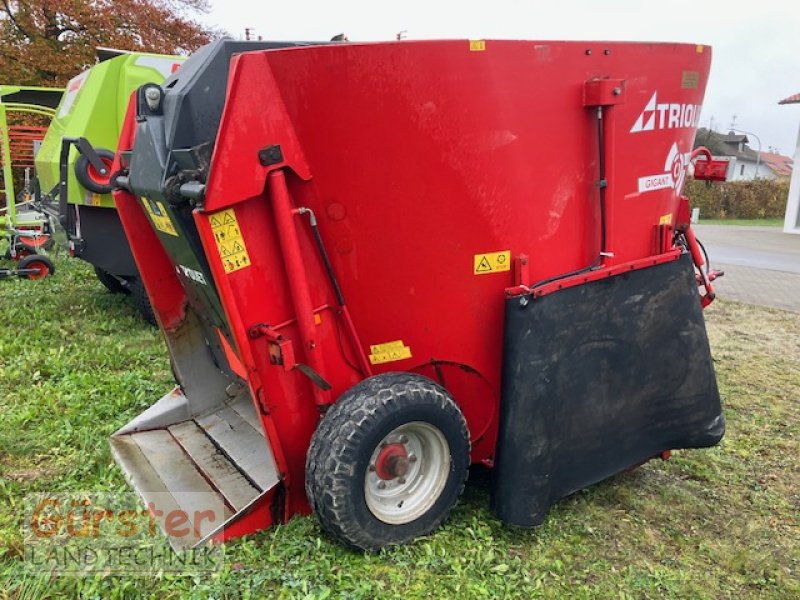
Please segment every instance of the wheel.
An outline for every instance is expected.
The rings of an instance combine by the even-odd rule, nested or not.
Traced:
[[[128,280],[128,286],[133,303],[143,318],[151,325],[157,326],[155,315],[143,282],[141,278],[137,277]]]
[[[55,273],[55,267],[49,258],[42,255],[34,255],[24,256],[17,264],[17,270],[35,270],[35,272],[29,273],[24,273],[19,276],[25,277],[31,280],[39,280]]]
[[[79,155],[75,163],[74,169],[77,180],[86,190],[99,194],[106,194],[111,192],[113,188],[111,181],[111,170],[115,156],[114,152],[106,149],[98,148],[95,151],[105,166],[107,171],[105,175],[100,174],[83,154]]]
[[[325,415],[312,438],[306,461],[306,493],[323,529],[345,545],[372,552],[386,546],[401,544],[431,532],[444,522],[460,496],[468,472],[470,449],[468,430],[463,414],[445,388],[422,376],[408,373],[386,373],[366,379],[343,394]]]
[[[96,266],[95,265],[94,270],[97,278],[109,292],[116,294],[125,293],[125,294],[130,293],[129,289],[124,284],[121,280],[110,273]]]

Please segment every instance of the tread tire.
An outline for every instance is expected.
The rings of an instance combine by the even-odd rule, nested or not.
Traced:
[[[97,278],[108,291],[114,294],[126,294],[130,293],[128,288],[116,277],[110,273],[94,265],[94,271]]]
[[[136,308],[144,320],[153,326],[157,326],[156,317],[142,280],[140,277],[128,279],[128,285],[130,292],[131,298]]]
[[[80,153],[75,162],[74,169],[76,178],[82,187],[93,193],[102,195],[110,193],[114,187],[113,180],[109,175],[108,182],[105,183],[96,181],[90,176],[89,171],[90,163],[87,157]],[[96,148],[95,151],[100,158],[113,162],[115,155],[113,151],[101,148]]]
[[[27,279],[34,280],[42,279],[51,276],[55,273],[55,266],[49,258],[43,255],[35,254],[31,254],[24,257],[19,260],[16,268],[19,270],[27,269],[38,263],[44,266],[47,270],[45,274],[41,277],[37,275],[31,274],[22,275]]]
[[[306,460],[306,491],[308,499],[324,530],[336,540],[352,548],[376,552],[383,547],[402,544],[432,532],[446,520],[464,488],[470,461],[470,445],[466,420],[454,400],[445,389],[426,377],[413,373],[391,372],[368,378],[344,393],[325,415],[312,438]],[[447,440],[451,457],[450,472],[441,494],[429,510],[413,521],[400,525],[391,525],[378,520],[367,507],[364,495],[364,479],[369,460],[377,444],[396,427],[412,421],[424,421],[437,427]]]

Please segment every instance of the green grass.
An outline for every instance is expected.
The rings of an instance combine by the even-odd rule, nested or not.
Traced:
[[[109,454],[106,438],[171,387],[171,377],[166,352],[158,333],[141,322],[124,297],[108,295],[84,264],[59,258],[57,276],[41,282],[0,281],[0,305],[5,322],[0,339],[0,598],[76,597],[99,598],[255,597],[440,598],[681,598],[800,597],[800,335],[800,315],[717,301],[706,312],[729,432],[720,446],[707,450],[675,452],[670,462],[655,461],[558,502],[541,528],[524,531],[503,526],[490,512],[487,476],[477,473],[470,482],[450,521],[432,536],[376,556],[350,552],[326,539],[313,518],[295,518],[288,524],[228,544],[225,570],[210,577],[105,578],[39,577],[24,574],[22,566],[21,506],[25,494],[37,491],[129,490]]]
[[[702,225],[720,225],[743,226],[758,226],[783,227],[784,223],[784,219],[780,218],[750,219],[705,219],[701,217],[699,224]]]

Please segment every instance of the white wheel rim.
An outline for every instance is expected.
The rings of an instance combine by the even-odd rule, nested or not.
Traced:
[[[449,444],[439,429],[428,423],[416,421],[402,425],[385,436],[373,451],[365,477],[365,498],[368,508],[376,518],[388,524],[399,525],[409,523],[419,518],[427,512],[439,498],[445,487],[451,467]],[[398,458],[400,474],[388,474],[381,467],[382,452],[384,457],[389,446],[407,456]]]

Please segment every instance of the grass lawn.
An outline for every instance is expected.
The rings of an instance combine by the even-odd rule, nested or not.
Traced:
[[[718,301],[706,313],[728,425],[726,439],[715,449],[675,452],[671,461],[655,461],[558,502],[541,528],[527,531],[505,527],[491,514],[486,474],[475,474],[448,524],[429,538],[374,556],[348,551],[325,538],[313,518],[295,518],[290,523],[227,545],[225,570],[211,577],[101,578],[27,576],[22,566],[21,514],[24,495],[37,491],[129,491],[111,456],[105,439],[170,388],[171,376],[166,351],[158,333],[143,323],[123,297],[108,294],[83,263],[59,258],[57,275],[41,282],[0,281],[0,308],[6,324],[0,332],[0,598],[76,597],[103,598],[251,597],[548,598],[800,598],[800,315]]]
[[[721,225],[744,226],[758,226],[783,227],[784,223],[784,218],[753,219],[707,219],[701,218],[699,222],[700,225]]]

